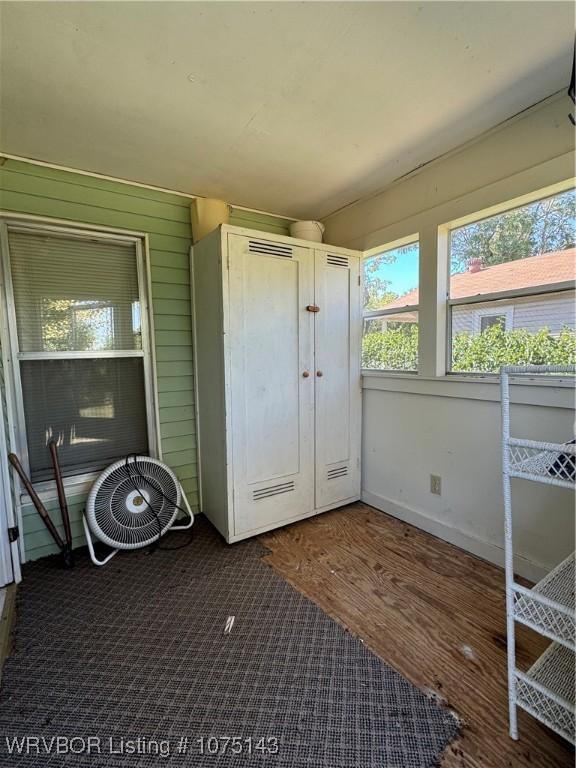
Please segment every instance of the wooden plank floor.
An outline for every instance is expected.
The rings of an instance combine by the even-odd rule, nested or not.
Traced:
[[[5,659],[11,654],[13,645],[16,616],[15,602],[16,596],[16,585],[12,584],[7,587],[0,590],[0,602],[1,606],[0,613],[0,680],[1,682],[2,670]]]
[[[424,691],[441,698],[465,722],[461,739],[447,749],[442,762],[443,768],[563,767],[574,765],[574,752],[568,744],[524,713],[519,712],[520,740],[514,743],[507,734],[507,702],[504,571],[428,534],[369,507],[359,503],[262,535],[261,540],[271,551],[264,559],[293,585],[365,642],[366,646]],[[518,640],[518,664],[528,666],[545,647],[546,641],[528,630],[520,632]]]

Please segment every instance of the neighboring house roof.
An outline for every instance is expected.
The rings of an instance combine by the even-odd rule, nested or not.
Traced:
[[[576,247],[560,251],[556,251],[516,260],[482,269],[478,269],[452,275],[450,281],[450,298],[457,298],[530,287],[573,280],[576,278]],[[418,288],[398,298],[391,303],[386,305],[386,309],[418,303]]]

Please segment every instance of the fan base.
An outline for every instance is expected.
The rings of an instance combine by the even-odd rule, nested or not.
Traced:
[[[85,534],[91,560],[97,566],[102,566],[109,562],[120,550],[114,548],[105,558],[101,560],[97,558],[95,551],[91,532],[84,514],[83,513],[82,518]],[[189,522],[183,525],[173,525],[164,532],[180,530],[185,530],[191,528],[194,522],[194,516],[182,487],[180,486],[181,495],[188,514],[190,518]]]

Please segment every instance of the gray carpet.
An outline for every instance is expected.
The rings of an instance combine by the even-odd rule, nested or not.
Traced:
[[[264,549],[255,539],[227,547],[203,517],[197,518],[191,545],[176,551],[122,553],[100,570],[81,555],[75,571],[63,572],[52,557],[25,567],[24,581],[19,590],[16,652],[5,665],[0,694],[0,766],[78,766],[131,768],[149,766],[270,766],[274,768],[420,768],[436,765],[443,748],[458,734],[452,715],[427,698],[261,561]],[[9,755],[7,738],[64,736],[60,742],[19,743],[23,753]],[[162,540],[165,547],[185,541],[188,533],[172,534]],[[228,615],[236,618],[230,634],[223,633]]]

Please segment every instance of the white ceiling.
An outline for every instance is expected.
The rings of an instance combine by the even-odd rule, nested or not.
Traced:
[[[1,3],[1,149],[6,152],[196,194],[222,197],[233,203],[300,217],[319,217],[382,188],[395,179],[569,84],[575,8],[571,2],[424,2],[285,3],[251,2]]]

